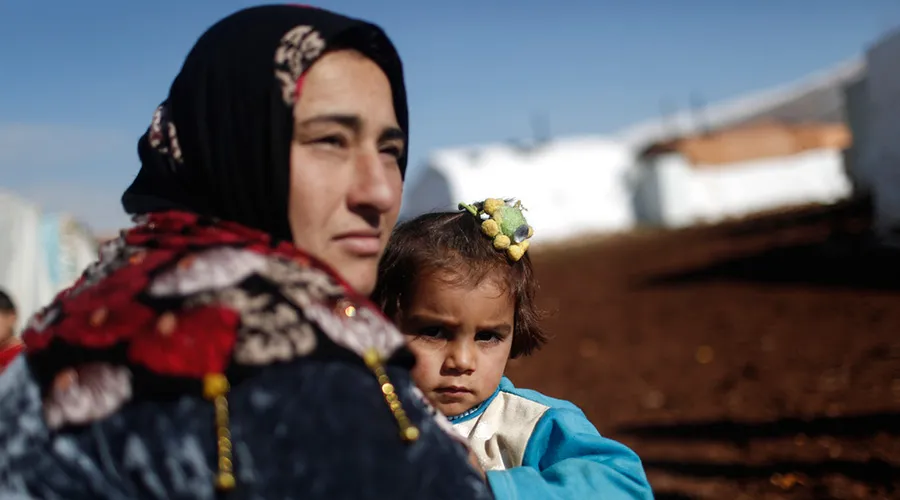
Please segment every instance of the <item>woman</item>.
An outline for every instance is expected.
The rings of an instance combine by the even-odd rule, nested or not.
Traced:
[[[213,498],[226,493],[229,498],[490,498],[482,478],[467,464],[466,451],[414,390],[408,374],[413,361],[400,336],[365,298],[374,286],[378,260],[397,217],[406,162],[407,110],[401,63],[392,43],[378,27],[321,10],[291,6],[266,6],[243,10],[217,23],[198,40],[138,146],[143,168],[122,198],[125,209],[136,216],[136,226],[102,249],[101,257],[76,284],[33,318],[23,336],[27,354],[11,365],[0,386],[0,498]]]

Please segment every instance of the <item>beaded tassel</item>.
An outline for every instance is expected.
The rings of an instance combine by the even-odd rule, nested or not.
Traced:
[[[231,490],[235,487],[236,481],[233,473],[232,450],[231,436],[229,426],[228,402],[226,396],[230,389],[230,385],[225,375],[218,373],[205,375],[203,382],[204,397],[214,403],[215,411],[218,459],[218,468],[216,480],[216,488],[221,491]]]
[[[412,424],[402,407],[401,403],[389,378],[384,368],[380,353],[374,348],[370,348],[365,352],[364,361],[367,366],[376,376],[385,399],[397,423],[400,430],[400,435],[403,440],[407,442],[412,442],[417,440],[420,432],[418,428]]]

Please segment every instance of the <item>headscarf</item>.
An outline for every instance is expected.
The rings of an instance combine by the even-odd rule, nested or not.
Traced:
[[[290,147],[293,131],[293,107],[299,95],[298,80],[320,56],[333,49],[355,49],[374,61],[385,72],[392,89],[394,107],[399,127],[408,135],[408,113],[402,66],[395,48],[381,28],[369,23],[315,8],[287,5],[273,5],[248,8],[226,17],[203,34],[189,54],[166,99],[155,112],[150,126],[137,145],[142,165],[139,174],[121,198],[125,211],[134,215],[171,210],[181,210],[232,221],[266,232],[276,240],[292,240],[288,214],[290,175]],[[400,158],[401,173],[405,173],[407,158]]]

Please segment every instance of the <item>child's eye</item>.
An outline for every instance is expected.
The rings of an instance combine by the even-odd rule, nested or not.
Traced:
[[[444,330],[438,326],[433,326],[429,327],[425,327],[420,329],[416,332],[417,336],[430,339],[440,339],[446,337]]]
[[[479,342],[489,342],[494,343],[499,342],[503,340],[503,336],[496,332],[490,331],[485,331],[481,332],[478,332],[475,337],[475,340]]]

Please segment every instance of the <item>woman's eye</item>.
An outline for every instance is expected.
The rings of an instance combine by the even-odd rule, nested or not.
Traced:
[[[381,154],[386,154],[397,160],[401,158],[403,153],[401,149],[398,147],[389,146],[391,147],[385,147],[380,150]]]
[[[328,136],[320,138],[314,141],[315,143],[330,146],[340,147],[344,146],[345,142],[342,137],[335,135],[331,136]]]

